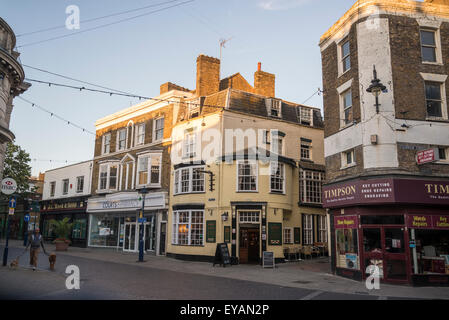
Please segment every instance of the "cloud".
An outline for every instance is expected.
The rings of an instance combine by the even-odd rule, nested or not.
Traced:
[[[263,1],[259,2],[259,7],[260,7],[265,10],[269,10],[273,11],[278,10],[285,10],[300,6],[309,2],[311,1],[309,0],[261,0]]]

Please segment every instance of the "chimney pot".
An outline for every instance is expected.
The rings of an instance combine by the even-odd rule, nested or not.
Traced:
[[[258,62],[258,71],[261,71],[261,64],[262,66],[261,62]]]

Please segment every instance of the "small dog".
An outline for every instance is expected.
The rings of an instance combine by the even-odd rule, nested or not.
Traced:
[[[10,264],[10,268],[17,269],[19,265],[19,263],[18,259],[14,259]]]
[[[53,271],[55,266],[56,260],[56,254],[54,253],[52,253],[49,255],[50,269],[51,270]]]

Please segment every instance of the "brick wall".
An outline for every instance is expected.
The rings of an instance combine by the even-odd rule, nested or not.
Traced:
[[[197,69],[196,92],[197,96],[206,96],[219,91],[220,79],[220,60],[215,58],[203,55],[200,55],[197,59]]]
[[[326,182],[331,183],[337,179],[343,179],[352,177],[358,175],[362,174],[364,172],[363,151],[362,145],[355,148],[355,157],[356,165],[352,167],[341,170],[341,154],[336,154],[325,158],[326,172]]]
[[[425,91],[424,81],[420,73],[449,74],[449,64],[443,65],[431,65],[422,63],[420,35],[420,28],[415,18],[393,16],[389,16],[391,51],[396,118],[400,119],[419,120],[426,120],[426,114]],[[441,37],[443,62],[447,62],[449,58],[449,23],[443,22],[440,29]],[[446,92],[449,93],[449,82],[446,80]]]
[[[413,174],[417,174],[425,176],[437,176],[435,175],[449,176],[449,165],[445,164],[430,163],[421,165],[418,166],[416,162],[416,155],[417,151],[429,149],[437,146],[431,146],[433,145],[424,144],[398,143],[398,159],[400,168],[404,169]]]
[[[269,97],[275,97],[275,76],[276,75],[259,70],[255,72],[254,77],[254,93],[262,95]]]
[[[350,30],[348,37],[350,44],[350,49],[351,69],[339,77],[338,76],[338,56],[336,51],[340,49],[335,42],[328,46],[322,53],[323,90],[324,90],[323,98],[324,108],[325,132],[325,138],[339,132],[340,128],[340,118],[342,118],[340,114],[340,98],[336,89],[343,84],[352,79],[353,79],[352,86],[353,118],[359,122],[361,117],[360,114],[360,99],[358,73],[358,69],[357,38],[356,25],[353,25]]]

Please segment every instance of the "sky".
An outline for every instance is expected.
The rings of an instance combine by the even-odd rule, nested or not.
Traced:
[[[20,60],[23,64],[115,89],[149,97],[158,96],[161,84],[169,81],[190,89],[195,89],[197,55],[202,54],[216,57],[220,55],[219,39],[230,39],[223,50],[222,65],[222,78],[240,72],[252,85],[258,61],[262,63],[262,70],[276,74],[276,97],[301,104],[322,86],[321,56],[318,45],[320,37],[354,4],[355,0],[196,0],[165,10],[145,15],[155,10],[179,4],[190,0],[134,0],[130,1],[108,0],[0,0],[1,16],[12,28],[17,36],[17,50],[21,53]],[[33,174],[93,158],[95,137],[55,118],[16,97],[9,129],[16,135],[16,143],[30,154]],[[94,133],[95,121],[103,117],[138,103],[138,99],[106,95],[34,83],[22,97]],[[71,5],[79,6],[81,23],[79,30],[69,30],[64,27],[34,34],[19,36],[22,34],[64,25],[68,16],[65,9]],[[27,78],[79,86],[81,84],[24,67]],[[88,20],[161,3],[166,4],[90,22]],[[305,103],[322,109],[322,97],[316,95]],[[93,28],[139,15],[141,17],[89,31]],[[32,45],[28,44],[64,35],[68,37]]]

